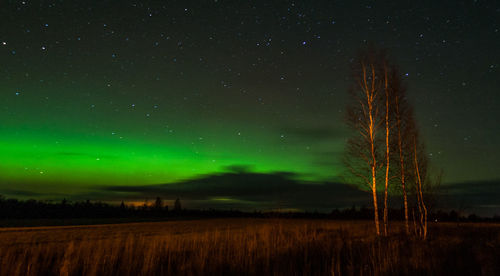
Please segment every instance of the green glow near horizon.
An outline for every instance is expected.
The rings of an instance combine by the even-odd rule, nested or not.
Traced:
[[[254,116],[254,111],[249,109],[237,116],[203,115],[194,103],[180,108],[169,104],[175,100],[149,100],[136,96],[118,97],[119,90],[110,90],[114,98],[106,99],[108,92],[89,86],[67,88],[60,82],[51,88],[26,83],[22,87],[0,86],[0,101],[11,103],[9,108],[0,109],[0,193],[8,194],[13,191],[15,197],[24,197],[14,192],[41,193],[57,198],[61,195],[81,194],[110,185],[145,185],[169,183],[197,177],[206,174],[223,173],[230,166],[248,166],[252,171],[266,173],[278,171],[296,173],[298,178],[306,180],[330,180],[338,174],[337,168],[315,164],[319,152],[326,148],[344,146],[334,141],[326,144],[322,142],[282,139],[279,125],[264,116]],[[90,101],[86,95],[90,90],[102,99]],[[21,91],[20,96],[12,91]],[[66,96],[71,95],[72,101]]]
[[[52,132],[35,131],[28,128],[23,130],[13,127],[0,131],[0,155],[3,186],[9,183],[30,183],[42,191],[48,182],[60,187],[63,191],[71,191],[73,186],[89,187],[95,185],[139,185],[167,183],[190,178],[203,174],[218,173],[233,165],[248,165],[258,172],[288,171],[303,174],[302,178],[316,179],[330,175],[313,167],[306,158],[293,158],[293,152],[286,155],[271,146],[260,152],[256,151],[257,145],[248,144],[244,147],[240,146],[236,138],[227,139],[216,145],[209,141],[203,146],[187,143],[182,136],[170,141],[152,141],[129,138],[116,134],[105,134],[90,136],[83,133],[67,131]]]

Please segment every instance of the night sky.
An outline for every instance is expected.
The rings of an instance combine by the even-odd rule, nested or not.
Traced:
[[[500,145],[498,120],[500,116],[500,5],[495,1],[433,1],[423,5],[418,1],[309,1],[0,1],[0,193],[11,197],[47,199],[85,199],[141,201],[159,194],[169,199],[181,196],[193,206],[233,206],[257,208],[274,208],[281,204],[290,208],[322,208],[350,206],[344,195],[363,193],[341,185],[343,170],[341,160],[348,132],[343,121],[348,89],[352,83],[350,70],[358,51],[370,42],[387,49],[392,61],[400,66],[433,167],[444,169],[444,186],[462,196],[470,192],[491,211],[500,209]],[[326,190],[333,197],[324,197]]]

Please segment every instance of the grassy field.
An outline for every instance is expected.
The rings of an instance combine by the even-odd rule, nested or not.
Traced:
[[[500,275],[500,224],[431,224],[430,237],[426,242],[407,238],[401,234],[401,226],[393,225],[393,232],[388,238],[376,239],[373,234],[371,221],[345,221],[278,219],[206,219],[202,220],[83,226],[13,228],[0,228],[0,275],[310,275]]]

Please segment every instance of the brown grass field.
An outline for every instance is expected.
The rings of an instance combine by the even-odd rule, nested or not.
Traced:
[[[441,223],[430,225],[430,238],[424,242],[401,235],[401,225],[392,225],[393,232],[386,238],[374,238],[371,221],[342,221],[295,219],[205,219],[201,220],[80,226],[13,228],[0,228],[0,275],[250,275],[500,275],[500,224],[471,224]]]

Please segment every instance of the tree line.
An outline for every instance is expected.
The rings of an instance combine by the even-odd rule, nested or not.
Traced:
[[[112,218],[135,217],[158,217],[168,215],[177,215],[183,212],[180,199],[178,197],[174,203],[174,208],[169,210],[169,208],[159,196],[151,204],[146,200],[143,205],[138,206],[127,204],[122,201],[120,205],[115,205],[99,201],[89,201],[91,200],[71,202],[64,199],[59,202],[43,201],[31,199],[27,200],[20,200],[12,198],[5,198],[0,195],[0,219],[28,219],[49,218],[53,219],[66,218]]]
[[[211,218],[236,217],[271,218],[302,218],[325,219],[360,220],[372,219],[373,209],[365,206],[340,209],[334,209],[330,212],[294,212],[260,211],[245,212],[235,209],[223,210],[210,208],[204,209],[189,209],[181,208],[181,200],[176,200],[178,208],[168,208],[158,196],[152,204],[146,203],[140,206],[128,205],[123,202],[119,205],[89,200],[72,202],[65,200],[58,202],[37,201],[33,199],[27,200],[19,200],[0,196],[0,220],[17,219],[75,219],[84,218],[89,219],[128,218],[149,219],[179,217]],[[439,210],[429,214],[429,221],[449,221],[453,222],[470,221],[500,221],[500,216],[495,216],[491,218],[485,218],[472,214],[465,215],[453,210],[449,211]],[[400,209],[388,208],[388,213],[391,218],[398,220],[404,220],[404,210]]]
[[[440,181],[440,177],[432,180],[429,168],[429,161],[425,152],[425,146],[420,136],[412,106],[407,97],[407,89],[403,82],[401,73],[396,65],[390,62],[385,51],[370,47],[360,52],[352,68],[353,83],[349,91],[350,102],[347,107],[346,118],[347,124],[351,130],[351,134],[347,141],[346,152],[344,162],[348,170],[348,181],[352,183],[362,183],[371,193],[373,208],[373,218],[376,235],[388,235],[389,223],[389,193],[398,193],[402,196],[405,230],[407,234],[413,233],[423,239],[427,237],[429,206],[432,187]],[[382,196],[382,204],[379,203]]]

